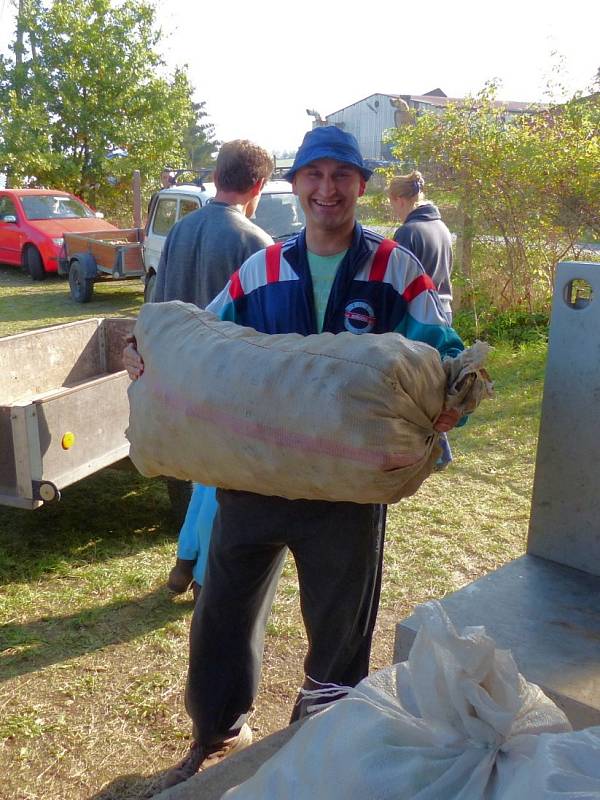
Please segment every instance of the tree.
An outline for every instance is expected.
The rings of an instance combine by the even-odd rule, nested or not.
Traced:
[[[213,154],[216,146],[221,143],[214,140],[214,129],[212,125],[201,121],[206,114],[203,103],[194,103],[192,106],[194,114],[184,134],[183,143],[186,155],[186,166],[191,170],[196,171],[214,164],[214,158]]]
[[[12,180],[67,189],[116,215],[131,207],[129,186],[133,169],[139,169],[147,187],[156,181],[162,166],[189,167],[197,151],[207,160],[215,144],[211,141],[212,127],[202,124],[203,105],[192,102],[192,88],[184,69],[177,69],[173,75],[167,75],[157,49],[160,37],[155,28],[153,7],[144,0],[126,0],[116,3],[106,0],[55,0],[49,4],[39,0],[20,0],[13,59],[0,59],[0,164],[5,164]],[[193,134],[194,153],[189,150],[190,130]]]
[[[532,108],[526,114],[509,116],[504,105],[496,100],[496,87],[491,83],[476,97],[448,106],[444,114],[424,114],[391,134],[392,148],[397,157],[414,161],[426,174],[436,200],[458,206],[465,221],[465,250],[468,255],[472,240],[473,268],[464,257],[461,272],[476,290],[503,307],[523,306],[528,309],[546,304],[550,296],[556,262],[567,257],[578,258],[578,243],[599,231],[600,184],[598,173],[600,158],[600,95],[576,96],[564,104]]]

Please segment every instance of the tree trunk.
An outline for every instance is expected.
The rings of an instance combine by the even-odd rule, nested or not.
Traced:
[[[456,272],[460,274],[464,280],[453,285],[453,301],[452,305],[454,313],[463,307],[463,295],[469,292],[469,288],[472,284],[472,255],[473,229],[471,217],[462,208],[460,212],[461,219],[458,225],[456,247]]]

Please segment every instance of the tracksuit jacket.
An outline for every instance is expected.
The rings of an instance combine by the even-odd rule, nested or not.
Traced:
[[[448,325],[434,285],[415,256],[407,250],[356,223],[352,243],[336,273],[325,314],[323,331],[334,333],[349,331],[355,334],[397,332],[410,339],[424,342],[436,348],[443,357],[456,355],[464,348],[460,336]],[[226,286],[207,308],[222,318],[270,334],[295,332],[306,335],[318,332],[315,317],[312,282],[307,256],[305,232],[301,232],[285,243],[273,245],[253,255],[234,273]]]

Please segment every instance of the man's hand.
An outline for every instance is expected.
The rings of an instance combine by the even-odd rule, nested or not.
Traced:
[[[443,409],[443,410],[433,425],[434,429],[439,432],[446,432],[454,428],[459,421],[461,417],[460,413],[455,409]]]
[[[144,363],[142,358],[136,348],[136,341],[134,336],[127,336],[126,339],[127,345],[123,351],[123,366],[127,371],[128,375],[131,380],[137,380],[142,374],[144,370]]]

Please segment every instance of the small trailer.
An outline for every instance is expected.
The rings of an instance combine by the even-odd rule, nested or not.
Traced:
[[[129,458],[129,443],[124,434],[129,422],[128,377],[122,365],[122,352],[126,337],[132,332],[135,322],[133,318],[115,317],[86,319],[0,338],[0,504],[30,510],[60,499],[62,489],[106,467],[115,466],[135,469]],[[175,523],[178,530],[185,516],[192,489],[190,482],[167,478],[165,482]]]
[[[135,320],[127,318],[92,318],[0,338],[0,504],[31,509],[60,498],[61,489],[128,456],[129,444],[125,436],[129,412],[127,393],[128,377],[122,366],[122,354],[125,338],[132,331]]]
[[[145,232],[140,228],[131,228],[82,233],[64,233],[64,253],[59,262],[58,273],[68,276],[71,296],[76,302],[85,303],[92,299],[95,281],[105,278],[118,279],[141,277],[144,273],[142,253],[142,244]]]

